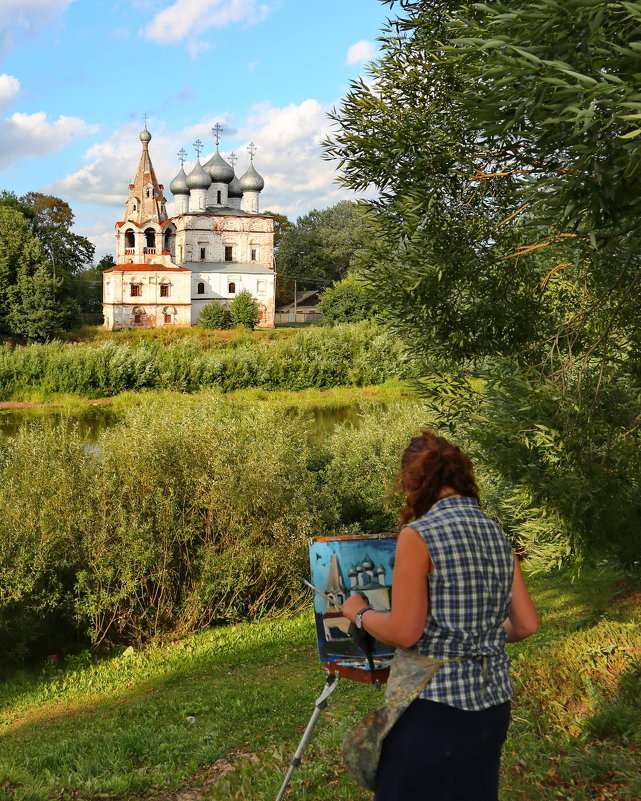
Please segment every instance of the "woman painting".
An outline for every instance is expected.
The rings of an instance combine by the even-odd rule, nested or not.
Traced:
[[[481,511],[471,461],[458,447],[426,430],[412,440],[402,457],[402,486],[406,498],[396,552],[392,591],[392,611],[384,613],[369,609],[363,595],[353,595],[345,602],[344,614],[382,642],[414,650],[442,663],[385,737],[376,778],[376,801],[497,801],[500,755],[509,724],[512,689],[505,643],[521,640],[536,632],[539,621],[513,550],[499,526]]]

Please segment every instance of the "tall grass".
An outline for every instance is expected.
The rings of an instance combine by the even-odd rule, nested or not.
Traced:
[[[87,446],[77,430],[35,422],[0,444],[0,660],[16,661],[39,649],[50,652],[80,636],[99,643],[139,643],[155,636],[195,631],[216,622],[255,618],[270,610],[292,607],[300,599],[301,578],[306,572],[308,538],[332,533],[381,531],[396,526],[398,499],[393,492],[394,475],[402,446],[421,419],[421,407],[411,402],[365,413],[360,427],[341,425],[320,444],[310,436],[311,414],[285,414],[282,404],[238,404],[213,393],[196,397],[157,392],[122,413],[120,421]]]
[[[71,393],[92,397],[112,395],[128,390],[158,388],[192,391],[207,387],[217,387],[224,391],[252,387],[296,390],[305,388],[376,384],[391,378],[403,378],[412,375],[411,366],[402,354],[400,341],[370,322],[325,329],[298,330],[295,336],[264,341],[247,337],[231,340],[233,347],[208,347],[196,339],[183,338],[164,344],[158,339],[141,339],[133,344],[109,340],[98,345],[52,343],[12,349],[0,349],[0,400],[23,398],[34,392],[47,394]]]

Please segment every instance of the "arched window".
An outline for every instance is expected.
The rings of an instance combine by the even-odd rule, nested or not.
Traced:
[[[235,294],[236,291],[235,282],[229,282],[228,287],[228,293],[231,294]]]
[[[200,250],[200,260],[203,261],[205,260],[206,256],[206,249],[205,247],[201,247]]]
[[[142,325],[144,322],[145,313],[144,308],[137,306],[133,308],[133,325]]]
[[[127,229],[125,232],[125,249],[135,249],[135,235],[133,229]]]
[[[205,286],[204,282],[199,282],[197,286],[197,293],[200,294],[204,294],[205,292]]]
[[[156,233],[153,228],[149,228],[144,231],[145,238],[145,242],[146,248],[155,248],[156,237]]]
[[[174,306],[170,306],[163,309],[163,320],[165,324],[171,324],[175,322],[176,310]]]
[[[169,252],[173,260],[175,253],[176,231],[171,226],[166,229],[164,237],[165,245],[164,249]]]

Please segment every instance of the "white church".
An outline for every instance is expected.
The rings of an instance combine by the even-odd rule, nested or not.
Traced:
[[[195,165],[187,175],[184,169],[185,151],[180,152],[181,168],[169,186],[175,201],[175,216],[168,218],[162,184],[158,183],[149,153],[150,134],[146,127],[140,134],[142,153],[134,182],[130,184],[124,219],[116,224],[116,265],[103,272],[103,311],[106,329],[197,325],[201,310],[211,302],[228,305],[240,291],[249,290],[260,306],[260,327],[274,327],[275,286],[273,217],[259,213],[260,195],[265,183],[253,165],[255,145],[249,145],[250,161],[247,171],[238,179],[235,172],[236,156],[231,154],[229,163],[219,153],[221,125],[213,129],[216,146],[213,156],[204,164],[200,163],[201,141],[194,142],[197,156]]]

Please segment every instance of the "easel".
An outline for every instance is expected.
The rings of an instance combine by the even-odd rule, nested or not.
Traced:
[[[316,701],[314,710],[296,751],[290,762],[290,766],[275,801],[282,801],[295,770],[302,763],[302,755],[310,740],[321,713],[328,705],[328,699],[337,687],[341,676],[375,686],[378,690],[382,684],[386,682],[389,675],[389,667],[380,667],[373,672],[355,667],[334,662],[324,664],[326,672],[326,681],[323,691]]]

